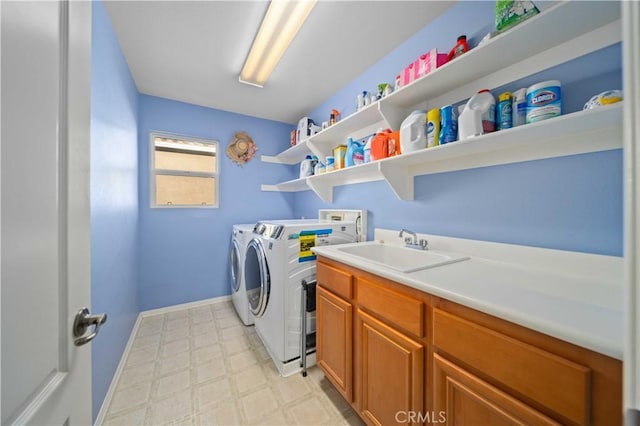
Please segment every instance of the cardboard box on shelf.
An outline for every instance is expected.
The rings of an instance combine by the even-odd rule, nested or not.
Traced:
[[[400,130],[389,133],[388,148],[388,156],[390,157],[401,154],[400,135]]]
[[[434,48],[429,51],[421,55],[417,59],[402,70],[400,74],[400,85],[405,86],[438,68],[447,62],[447,53],[438,53],[437,48]]]
[[[447,53],[438,53],[436,48],[434,48],[419,57],[416,62],[417,65],[414,65],[414,72],[416,73],[415,80],[431,72],[447,62]]]

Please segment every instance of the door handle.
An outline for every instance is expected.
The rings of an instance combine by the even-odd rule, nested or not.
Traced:
[[[89,342],[95,338],[99,331],[100,326],[105,323],[107,319],[107,315],[106,313],[91,315],[88,308],[84,307],[78,311],[75,317],[73,327],[74,344],[77,346],[81,346]],[[93,325],[94,326],[93,330],[90,334],[86,334],[88,328]]]

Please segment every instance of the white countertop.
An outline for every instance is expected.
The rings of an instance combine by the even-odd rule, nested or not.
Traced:
[[[312,250],[318,254],[411,287],[461,304],[566,341],[621,360],[623,355],[624,302],[623,297],[623,260],[619,257],[597,255],[427,235],[418,235],[429,240],[429,248],[435,251],[449,251],[470,255],[469,260],[408,273],[404,273],[372,263],[358,256],[342,252],[340,248],[364,243],[316,247]],[[396,245],[403,245],[397,231],[376,229],[374,242]]]

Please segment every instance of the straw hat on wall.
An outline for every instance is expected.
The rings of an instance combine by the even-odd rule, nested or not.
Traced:
[[[246,132],[242,131],[236,133],[227,147],[226,152],[227,156],[234,162],[241,166],[245,164],[254,157],[258,148],[249,135]]]

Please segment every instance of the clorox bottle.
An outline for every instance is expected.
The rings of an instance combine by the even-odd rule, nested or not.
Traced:
[[[400,140],[401,152],[404,153],[414,152],[427,147],[426,124],[427,112],[423,110],[415,110],[402,123],[400,129]]]

